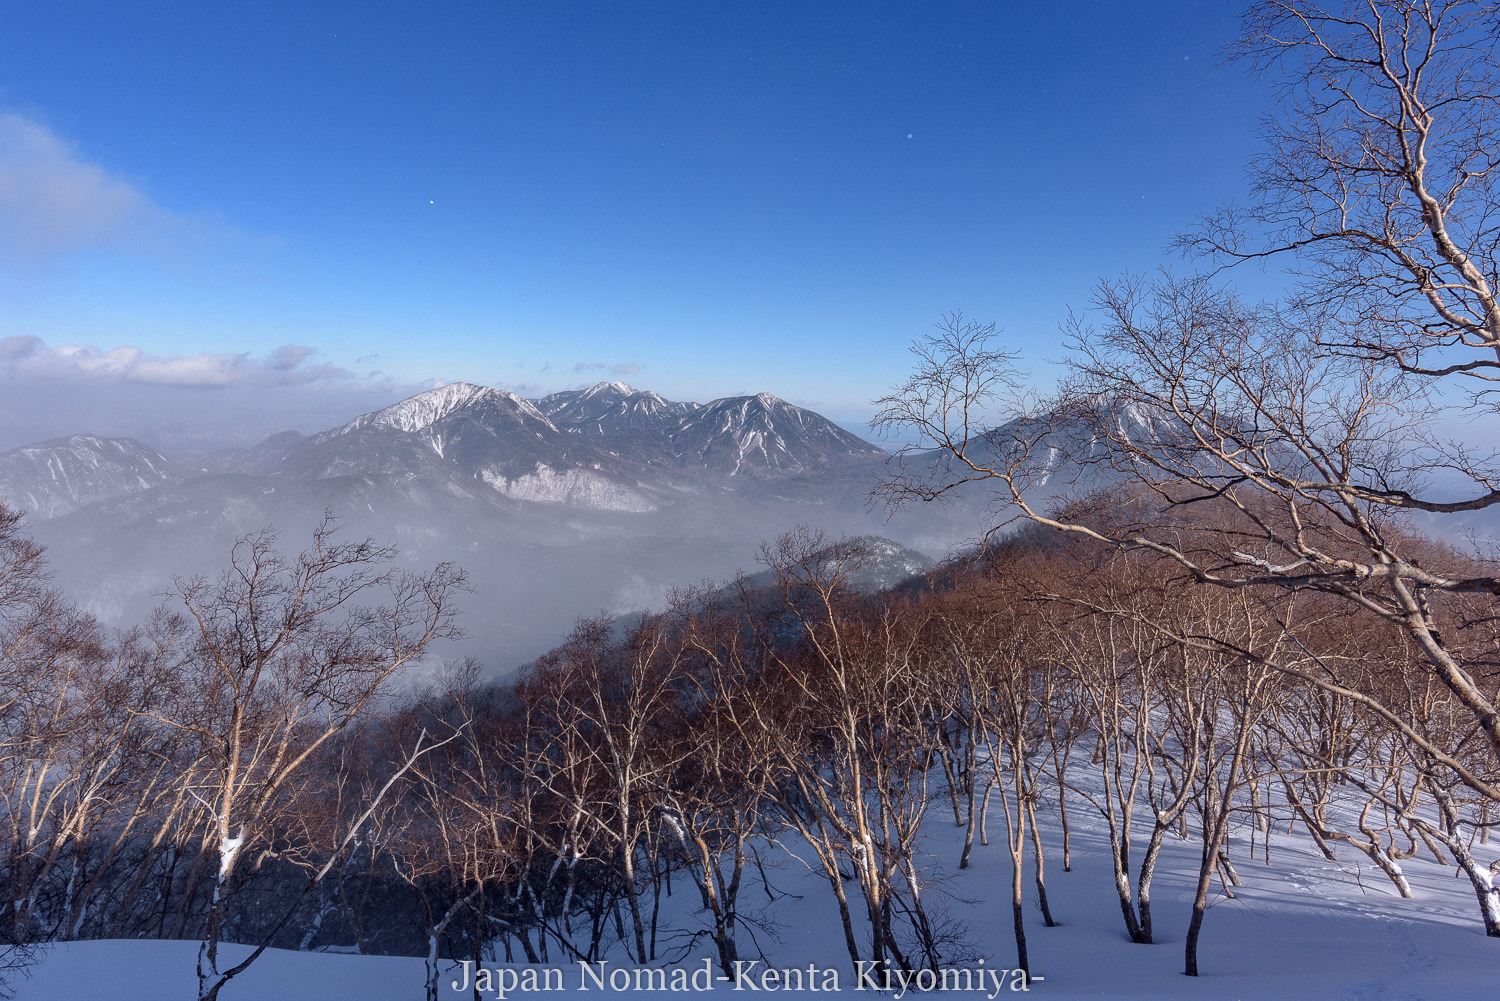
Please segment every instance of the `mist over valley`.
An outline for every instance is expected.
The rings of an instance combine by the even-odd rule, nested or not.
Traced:
[[[672,401],[619,381],[532,399],[467,383],[450,383],[312,435],[286,431],[248,448],[168,455],[133,439],[81,433],[0,452],[0,499],[28,513],[28,528],[47,549],[57,586],[107,622],[122,624],[141,620],[175,576],[220,572],[236,539],[273,525],[285,550],[301,548],[326,510],[339,519],[341,538],[369,537],[398,547],[400,563],[419,569],[449,560],[467,571],[473,591],[463,597],[465,637],[444,653],[473,656],[493,671],[506,672],[558,643],[578,617],[662,609],[672,590],[755,570],[760,543],[801,524],[830,536],[876,534],[937,559],[980,534],[984,503],[931,505],[891,517],[869,494],[891,471],[892,455],[822,417],[765,393],[698,404]]]

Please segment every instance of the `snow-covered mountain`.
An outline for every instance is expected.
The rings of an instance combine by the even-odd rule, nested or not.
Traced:
[[[298,479],[326,479],[342,476],[417,476],[431,482],[447,482],[463,494],[487,489],[510,499],[564,504],[589,509],[633,511],[650,510],[654,505],[628,467],[600,445],[564,431],[531,402],[511,393],[460,382],[432,390],[292,444],[270,475]]]
[[[530,415],[541,416],[529,402],[510,393],[459,381],[427,391],[375,412],[363,415],[330,433],[345,434],[369,427],[388,428],[409,433],[420,433],[453,414],[477,404],[501,402]]]
[[[714,401],[684,417],[672,437],[673,452],[680,460],[734,476],[807,471],[854,459],[883,458],[886,453],[813,412],[792,405],[766,392],[753,396],[726,398]]]
[[[699,404],[670,401],[653,392],[636,390],[624,382],[599,383],[586,389],[556,393],[536,401],[537,408],[556,424],[572,433],[611,443],[610,448],[619,446],[661,450],[665,456],[669,451],[664,446],[684,418],[701,409]]]
[[[507,498],[601,510],[646,511],[658,506],[661,492],[697,492],[735,477],[728,489],[741,490],[746,479],[775,480],[797,475],[824,476],[882,459],[886,453],[815,414],[766,394],[717,400],[705,405],[677,402],[615,381],[530,401],[508,392],[465,383],[442,386],[310,437],[287,432],[250,449],[215,454],[205,464],[210,471],[303,480],[322,480],[345,476],[416,476],[432,482],[450,482],[459,492],[470,492],[480,483]]]
[[[20,447],[0,454],[0,498],[41,518],[52,518],[103,500],[128,496],[179,481],[193,472],[187,467],[130,438],[105,438],[84,433]]]

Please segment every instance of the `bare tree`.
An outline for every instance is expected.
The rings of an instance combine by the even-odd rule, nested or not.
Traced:
[[[1043,586],[1076,600],[1055,602],[1049,612],[1047,652],[1063,669],[1095,743],[1090,760],[1099,773],[1098,791],[1081,786],[1073,791],[1102,815],[1109,836],[1114,883],[1128,936],[1137,943],[1153,942],[1151,891],[1153,874],[1165,836],[1186,809],[1198,782],[1200,744],[1169,744],[1167,728],[1168,675],[1174,652],[1170,641],[1146,623],[1167,613],[1168,602],[1160,581],[1139,565],[1141,561],[1102,551],[1081,567],[1085,554],[1076,554],[1061,573],[1054,573]],[[1138,857],[1136,813],[1139,808],[1149,809],[1150,833]],[[1061,588],[1070,576],[1077,584]]]
[[[653,850],[654,824],[660,820],[659,797],[686,748],[667,733],[683,686],[681,651],[669,642],[667,619],[661,616],[647,616],[616,641],[610,619],[582,620],[564,645],[548,656],[539,673],[546,683],[550,720],[545,726],[557,751],[548,755],[547,787],[563,808],[574,812],[588,826],[592,842],[608,847],[605,862],[615,870],[629,911],[631,952],[637,962],[646,963],[656,958],[647,933],[642,901],[641,854]]]
[[[369,542],[337,543],[331,517],[324,517],[308,550],[293,558],[278,552],[272,530],[241,538],[234,548],[230,567],[218,578],[177,579],[172,593],[189,622],[195,650],[185,661],[172,704],[151,715],[195,741],[207,766],[191,793],[203,806],[219,859],[197,965],[201,998],[212,999],[257,956],[221,970],[218,949],[236,872],[242,858],[294,854],[305,846],[271,843],[277,815],[298,809],[298,782],[318,751],[366,715],[393,674],[420,657],[433,641],[456,634],[453,600],[464,576],[448,564],[424,575],[387,569],[392,551]],[[379,595],[384,604],[360,604]]]
[[[1040,736],[1036,722],[1038,707],[1030,629],[1034,625],[1012,605],[997,604],[970,620],[962,630],[953,629],[950,640],[955,656],[968,663],[984,680],[978,691],[983,693],[981,734],[990,770],[991,789],[998,790],[1005,826],[1006,846],[1011,862],[1011,906],[1017,968],[1030,977],[1030,965],[1024,925],[1024,853],[1033,793],[1032,762]],[[1047,924],[1053,924],[1042,897],[1043,912]]]
[[[1229,54],[1277,82],[1279,105],[1263,126],[1265,149],[1251,164],[1253,186],[1248,204],[1224,207],[1179,241],[1183,247],[1230,263],[1276,256],[1288,257],[1299,286],[1293,304],[1337,321],[1321,343],[1420,376],[1474,379],[1481,399],[1500,374],[1500,305],[1497,301],[1495,172],[1500,163],[1500,68],[1495,54],[1500,6],[1488,0],[1253,0],[1245,10],[1243,34]],[[1497,499],[1486,472],[1473,468],[1482,504]],[[1392,492],[1386,500],[1422,505],[1417,497]]]
[[[713,920],[712,936],[724,976],[732,976],[741,953],[736,930],[747,922],[740,902],[744,879],[758,841],[767,841],[765,815],[774,797],[780,759],[771,734],[760,723],[753,705],[761,695],[758,651],[747,618],[745,581],[720,592],[686,592],[676,601],[684,621],[683,643],[696,655],[689,667],[693,708],[679,722],[691,743],[662,806],[665,818],[695,870],[705,906]]]
[[[5,803],[6,824],[0,831],[0,843],[9,877],[6,913],[0,920],[0,996],[8,996],[16,974],[24,975],[35,954],[36,937],[17,907],[24,897],[15,875],[16,866],[29,854],[29,831],[22,830],[19,809],[25,801],[30,775],[28,748],[34,736],[26,718],[26,701],[35,683],[45,677],[52,644],[48,639],[51,622],[64,603],[50,588],[42,549],[23,531],[21,514],[0,502],[0,780]]]
[[[813,850],[837,900],[851,962],[860,970],[860,955],[843,886],[843,865],[848,864],[859,887],[870,934],[869,956],[876,969],[936,967],[938,942],[924,902],[925,880],[916,861],[917,838],[928,801],[927,777],[932,754],[921,680],[915,662],[923,631],[923,611],[897,600],[874,605],[849,592],[848,578],[870,560],[869,548],[860,540],[829,541],[801,528],[763,547],[761,559],[774,572],[783,610],[771,626],[784,634],[763,644],[770,668],[761,704],[754,707],[782,761],[784,777],[778,800],[781,815]],[[908,917],[922,955],[920,964],[897,935],[899,918]]]

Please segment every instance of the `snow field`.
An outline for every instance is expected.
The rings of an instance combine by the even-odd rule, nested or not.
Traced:
[[[1069,799],[1073,871],[1064,872],[1055,801],[1044,819],[1048,897],[1058,927],[1045,928],[1036,909],[1028,857],[1026,930],[1033,974],[1044,978],[1024,993],[1005,988],[996,995],[1064,1001],[1093,998],[1331,1001],[1338,999],[1500,1000],[1500,941],[1485,938],[1472,888],[1454,866],[1438,866],[1426,851],[1402,864],[1417,898],[1403,901],[1385,877],[1351,847],[1334,845],[1339,862],[1325,861],[1300,826],[1289,836],[1279,820],[1267,866],[1260,837],[1252,859],[1245,825],[1231,833],[1230,856],[1244,882],[1229,899],[1216,879],[1200,945],[1200,977],[1182,976],[1183,944],[1199,858],[1195,830],[1186,841],[1168,836],[1152,888],[1157,943],[1137,946],[1127,939],[1114,893],[1103,820],[1079,799]],[[990,805],[990,847],[975,846],[969,870],[955,870],[963,838],[941,798],[926,815],[930,901],[962,930],[951,966],[1008,970],[1015,958],[1009,901],[1010,863],[1003,847],[1003,815],[997,798]],[[822,879],[773,849],[768,873],[777,898],[769,901],[758,873],[747,874],[741,909],[763,923],[740,932],[741,953],[756,985],[767,968],[792,968],[836,970],[842,994],[857,991],[832,897]],[[100,941],[57,944],[19,988],[18,1001],[161,1001],[194,998],[196,942]],[[224,1001],[416,1001],[424,996],[423,963],[417,958],[270,951],[223,992]],[[695,972],[712,952],[707,940],[688,945],[692,929],[705,927],[694,888],[678,876],[661,908],[660,953]],[[584,981],[577,964],[560,964],[565,993],[602,998],[618,992],[579,989]],[[709,992],[664,992],[680,998],[705,993],[724,998],[767,993],[716,981]],[[456,965],[443,975],[441,997],[472,998],[448,985],[465,972]],[[1500,858],[1500,843],[1474,847],[1485,864]],[[615,948],[608,969],[631,968],[622,950]],[[558,996],[555,992],[511,993],[512,998]],[[942,996],[985,997],[978,991],[950,991]],[[749,969],[759,947],[766,961]],[[227,946],[230,958],[243,954],[243,947]],[[631,998],[658,992],[628,989]],[[1090,781],[1080,770],[1073,781]]]

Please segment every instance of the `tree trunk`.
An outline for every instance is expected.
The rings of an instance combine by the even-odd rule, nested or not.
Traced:
[[[1153,831],[1142,859],[1137,881],[1137,896],[1142,944],[1149,944],[1153,943],[1153,932],[1150,897],[1151,885],[1155,867],[1168,825],[1157,822],[1153,827]]]
[[[967,869],[979,821],[976,815],[976,801],[977,787],[974,779],[972,754],[969,763],[969,773],[966,785],[967,809],[968,813],[964,844],[958,868]]]
[[[1026,806],[1026,818],[1029,823],[1039,907],[1043,916],[1045,927],[1055,927],[1055,922],[1051,914],[1046,891],[1044,875],[1045,859],[1033,803],[1028,799]]]
[[[1214,847],[1209,844],[1210,835],[1205,829],[1202,855],[1190,922],[1185,942],[1185,964],[1184,973],[1188,976],[1198,977],[1197,945],[1203,919],[1207,906],[1214,866],[1215,856]],[[1212,826],[1206,823],[1205,828]]]
[[[861,962],[848,904],[836,864],[828,874],[839,907],[840,917],[845,937],[846,946],[850,956],[853,969],[857,978]]]
[[[987,783],[980,807],[980,844],[987,847],[989,843],[987,831],[988,805],[994,785],[994,780],[992,777]]]
[[[1440,809],[1444,825],[1452,834],[1437,832],[1438,836],[1452,851],[1459,866],[1470,880],[1479,904],[1486,936],[1500,938],[1500,888],[1496,887],[1493,873],[1479,864],[1473,857],[1459,832],[1458,813],[1449,795],[1434,788],[1434,798]],[[1414,819],[1415,825],[1422,831],[1424,821]]]
[[[639,896],[634,865],[633,850],[622,843],[620,851],[628,909],[630,914],[636,949],[635,960],[643,965],[648,961],[645,930],[640,908]]]

